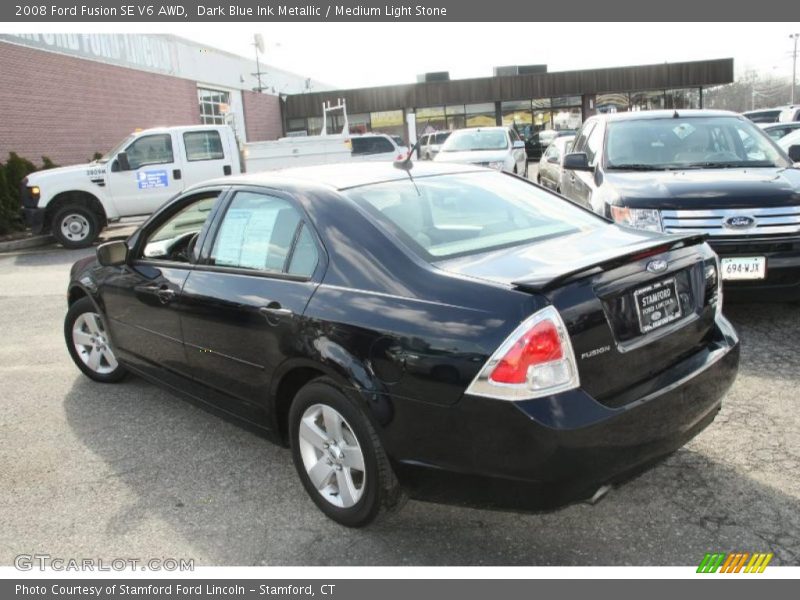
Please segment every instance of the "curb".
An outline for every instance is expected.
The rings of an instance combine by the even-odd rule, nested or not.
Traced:
[[[5,252],[9,252],[24,249],[32,248],[47,245],[55,241],[51,235],[47,234],[48,235],[40,235],[18,240],[0,242],[0,253]]]

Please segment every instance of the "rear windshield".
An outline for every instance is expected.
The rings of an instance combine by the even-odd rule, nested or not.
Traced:
[[[450,135],[450,132],[445,132],[441,133],[438,133],[434,135],[434,139],[433,143],[438,144],[443,144],[447,139]]]
[[[785,167],[790,166],[763,131],[749,120],[736,117],[677,117],[666,119],[644,119],[610,122],[607,128],[606,151],[606,167],[610,169],[676,169],[699,168],[758,167]]]
[[[604,220],[522,180],[496,172],[456,174],[380,183],[349,189],[344,193],[374,217],[376,221],[424,258],[430,261],[478,253],[497,248],[530,243],[605,226]]]
[[[502,150],[508,148],[508,137],[503,129],[490,129],[486,130],[474,129],[462,130],[453,132],[448,138],[441,149],[442,152],[476,151],[486,150]]]

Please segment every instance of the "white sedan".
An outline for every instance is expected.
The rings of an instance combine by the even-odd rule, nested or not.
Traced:
[[[505,171],[527,177],[527,157],[524,143],[513,129],[508,127],[482,127],[462,129],[453,132],[442,146],[439,152],[434,158],[434,162],[449,162],[465,164],[473,164]]]

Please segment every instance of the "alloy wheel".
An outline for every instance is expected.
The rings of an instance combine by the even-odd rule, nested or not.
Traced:
[[[109,374],[117,368],[118,364],[113,352],[109,345],[106,332],[99,314],[91,312],[79,314],[73,325],[72,332],[72,338],[75,350],[82,361],[91,371],[101,375]]]
[[[313,404],[306,409],[300,421],[298,438],[300,455],[307,474],[312,484],[323,498],[336,507],[349,508],[357,504],[363,495],[365,489],[366,477],[364,455],[353,429],[342,415],[336,409],[324,404]]]

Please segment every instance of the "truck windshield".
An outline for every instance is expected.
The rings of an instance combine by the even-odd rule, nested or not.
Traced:
[[[121,151],[129,145],[133,140],[136,136],[131,135],[126,138],[120,143],[111,150],[101,157],[98,161],[100,163],[105,163],[115,157]]]
[[[644,119],[613,121],[608,124],[606,140],[606,168],[613,169],[663,170],[670,169],[754,167],[787,167],[791,165],[764,133],[748,119],[735,117],[703,117]]]
[[[476,254],[498,248],[535,242],[605,226],[604,220],[524,181],[495,171],[415,178],[413,182],[406,179],[351,188],[344,193],[371,215],[385,229],[399,238],[409,247],[429,262],[452,257]]]

